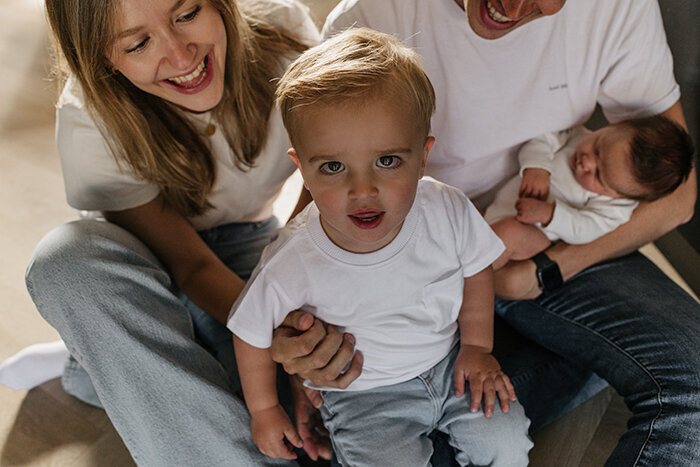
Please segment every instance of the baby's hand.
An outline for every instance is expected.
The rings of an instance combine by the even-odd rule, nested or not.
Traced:
[[[484,413],[487,418],[492,417],[497,393],[500,400],[501,410],[505,413],[509,412],[510,406],[509,402],[516,400],[514,389],[507,375],[502,372],[499,363],[486,349],[477,346],[461,345],[455,364],[454,373],[454,385],[457,398],[465,392],[465,381],[468,381],[471,393],[471,402],[470,411],[473,413],[477,412],[483,395],[484,403]]]
[[[526,168],[523,172],[521,184],[519,191],[519,198],[535,198],[543,201],[546,200],[549,194],[550,184],[550,174],[547,170],[538,168]]]
[[[530,224],[541,223],[544,227],[552,221],[555,205],[556,204],[532,198],[521,198],[516,201],[515,207],[517,211],[516,220],[525,224]]]
[[[256,445],[261,452],[266,455],[273,458],[296,459],[297,455],[293,451],[291,447],[285,442],[285,438],[292,445],[298,448],[303,446],[302,441],[295,429],[289,418],[279,404],[270,408],[261,410],[251,413],[251,431],[253,439]]]

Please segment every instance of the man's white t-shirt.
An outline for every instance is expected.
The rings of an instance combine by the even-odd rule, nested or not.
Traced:
[[[85,108],[80,87],[75,78],[69,78],[57,104],[57,144],[62,166],[67,202],[75,209],[90,211],[118,211],[140,206],[154,199],[160,193],[158,187],[119,167],[105,140]],[[279,113],[274,107],[269,120],[266,141],[252,169],[243,172],[234,162],[234,155],[220,128],[211,136],[204,136],[206,127],[217,122],[211,121],[211,112],[187,115],[208,141],[216,164],[216,180],[208,199],[214,207],[203,214],[189,219],[197,230],[205,229],[231,222],[252,222],[267,219],[272,213],[272,205],[283,184],[296,168],[286,153],[290,144]],[[269,22],[280,26],[306,44],[315,45],[321,39],[306,7],[290,0],[266,0],[275,4],[270,13]]]
[[[499,190],[494,201],[486,210],[485,218],[490,225],[505,217],[514,217],[517,212],[515,208],[521,182],[522,172],[528,168],[538,168],[546,170],[550,173],[550,202],[555,201],[555,207],[552,219],[547,226],[536,225],[551,241],[562,240],[570,244],[583,244],[588,243],[609,232],[628,221],[638,202],[624,198],[614,198],[589,191],[582,187],[575,179],[571,165],[571,160],[578,142],[591,132],[582,125],[569,130],[541,135],[522,146],[519,155],[520,173]]]
[[[280,232],[278,239],[267,247],[255,271],[233,307],[227,325],[239,338],[258,348],[268,348],[271,344],[272,333],[290,311],[301,308],[355,336],[357,349],[364,355],[363,372],[347,390],[362,390],[406,381],[431,368],[445,357],[458,340],[457,318],[462,301],[465,279],[487,268],[505,250],[503,245],[468,199],[458,189],[424,178],[419,184],[415,201],[397,236],[390,244],[373,253],[357,254],[339,248],[324,233],[315,204],[311,204]]]
[[[427,163],[427,175],[462,189],[482,210],[490,204],[497,188],[518,172],[517,151],[523,143],[543,133],[563,130],[586,122],[598,101],[609,120],[614,121],[665,111],[679,99],[680,92],[673,75],[672,57],[668,47],[658,6],[655,0],[568,0],[557,14],[532,21],[495,40],[486,40],[476,35],[469,25],[464,11],[452,0],[342,0],[329,15],[323,32],[324,37],[351,26],[365,26],[395,35],[422,56],[424,67],[436,91],[437,101],[432,127],[436,140]]]

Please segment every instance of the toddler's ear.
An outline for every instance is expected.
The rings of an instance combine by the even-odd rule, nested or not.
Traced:
[[[427,136],[424,146],[424,150],[421,165],[420,177],[423,177],[428,155],[435,141],[435,136]]]
[[[290,157],[293,161],[300,171],[302,170],[299,161],[298,157],[294,148],[292,147],[290,148],[289,148],[287,152]]]

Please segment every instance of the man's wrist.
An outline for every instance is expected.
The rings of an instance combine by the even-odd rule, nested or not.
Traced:
[[[539,287],[545,294],[560,287],[563,283],[563,278],[558,265],[553,261],[543,252],[533,256],[532,260],[536,266],[536,275]]]

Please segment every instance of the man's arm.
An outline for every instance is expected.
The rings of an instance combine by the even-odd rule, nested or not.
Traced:
[[[679,225],[687,222],[692,218],[697,194],[697,183],[694,168],[686,181],[671,194],[654,202],[640,204],[634,212],[630,220],[613,231],[588,244],[572,245],[560,242],[547,249],[547,255],[559,265],[563,278],[567,280],[586,268],[603,261],[628,254],[672,230]],[[496,294],[504,298],[515,299],[534,298],[540,294],[535,275],[535,264],[531,261],[524,261],[510,264],[498,271],[495,277],[495,286]],[[679,101],[661,114],[687,128]]]

